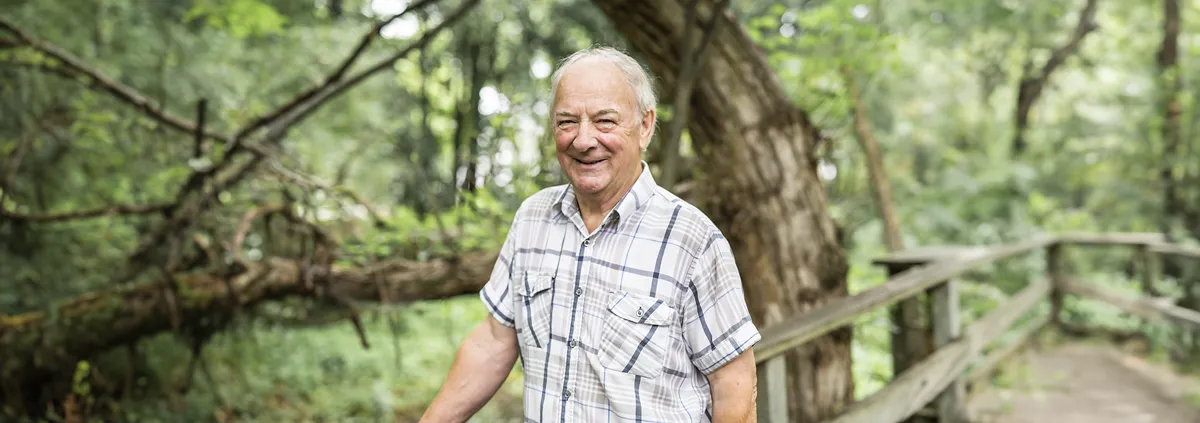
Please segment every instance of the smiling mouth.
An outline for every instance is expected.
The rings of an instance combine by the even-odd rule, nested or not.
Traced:
[[[575,161],[581,164],[586,165],[593,165],[598,164],[608,159],[587,160],[574,159],[576,160]]]

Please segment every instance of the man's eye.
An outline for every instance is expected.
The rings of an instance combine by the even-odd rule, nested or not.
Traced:
[[[566,126],[566,125],[574,123],[574,121],[566,120],[562,121],[559,121],[557,125],[560,127]]]

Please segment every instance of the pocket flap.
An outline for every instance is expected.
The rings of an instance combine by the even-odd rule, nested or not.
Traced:
[[[608,308],[610,312],[622,318],[635,323],[655,325],[665,325],[670,323],[674,317],[676,311],[660,299],[624,291],[617,291],[612,293]]]
[[[533,272],[526,272],[522,280],[518,289],[518,294],[527,297],[531,297],[539,293],[547,290],[551,288],[553,284],[553,278],[549,273]]]

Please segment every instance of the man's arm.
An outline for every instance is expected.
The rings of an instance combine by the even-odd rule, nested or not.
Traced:
[[[510,373],[517,358],[518,348],[515,330],[503,325],[490,314],[480,323],[464,341],[458,350],[447,379],[422,418],[421,423],[465,422],[479,410],[496,392]]]
[[[744,423],[757,422],[756,402],[757,392],[756,366],[752,350],[748,350],[708,375],[713,402],[713,423]]]

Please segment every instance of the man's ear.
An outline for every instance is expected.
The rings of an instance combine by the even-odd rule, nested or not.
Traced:
[[[645,151],[653,137],[654,132],[656,128],[656,110],[652,109],[643,115],[641,125],[641,130],[639,140],[639,146],[642,151]]]

